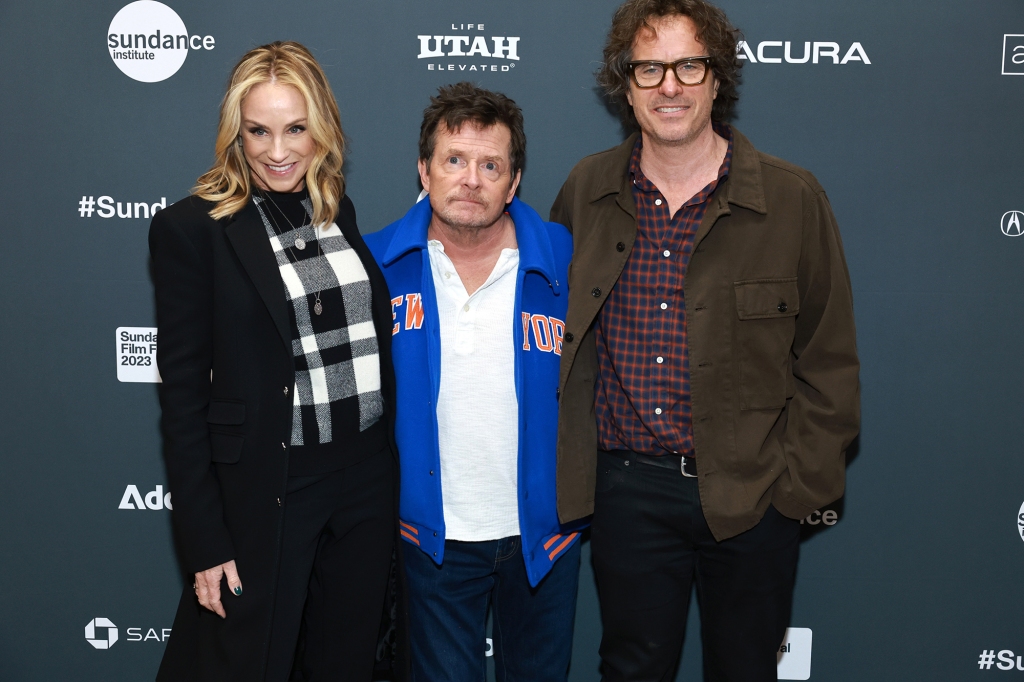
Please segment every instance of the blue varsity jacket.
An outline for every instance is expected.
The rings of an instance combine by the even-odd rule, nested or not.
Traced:
[[[530,584],[535,587],[565,550],[579,540],[579,532],[587,521],[561,525],[556,511],[556,443],[559,365],[568,299],[568,266],[572,253],[571,235],[563,225],[544,222],[534,210],[515,197],[507,210],[515,225],[520,258],[517,276],[514,319],[515,371],[519,426],[518,487],[519,522],[524,559]],[[445,536],[436,408],[440,385],[441,361],[439,321],[427,244],[427,230],[433,213],[428,199],[412,207],[403,218],[364,238],[384,274],[392,296],[393,328],[393,354],[397,384],[396,438],[401,462],[400,522],[402,539],[430,555],[438,565],[443,561]]]

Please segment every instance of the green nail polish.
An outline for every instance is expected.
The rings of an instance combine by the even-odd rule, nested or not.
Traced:
[[[234,593],[236,596],[240,596],[242,594],[242,590],[241,586],[236,586],[234,589]]]

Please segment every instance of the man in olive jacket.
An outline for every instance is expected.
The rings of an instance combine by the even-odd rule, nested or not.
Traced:
[[[557,489],[560,520],[565,523],[593,513],[592,547],[604,628],[601,650],[604,681],[670,679],[679,655],[693,581],[700,596],[705,669],[712,680],[776,680],[776,654],[789,622],[799,543],[799,519],[843,495],[845,452],[859,428],[859,386],[851,287],[838,230],[825,192],[809,172],[757,151],[727,120],[738,96],[737,32],[719,9],[701,0],[629,0],[615,13],[599,81],[639,132],[617,147],[581,160],[571,172],[551,209],[551,220],[568,226],[574,237],[569,303],[561,362]]]

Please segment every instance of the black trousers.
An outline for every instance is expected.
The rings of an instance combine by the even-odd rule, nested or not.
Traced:
[[[683,477],[679,471],[635,462],[628,452],[599,453],[591,546],[603,622],[603,636],[600,649],[602,679],[606,682],[671,682],[674,678],[684,637],[691,589],[695,582],[701,617],[705,681],[775,682],[778,650],[789,622],[799,545],[799,522],[782,516],[771,506],[757,527],[718,543],[709,530],[701,508],[696,479]]]
[[[284,516],[281,562],[265,682],[285,682],[296,668],[296,679],[337,682],[367,682],[371,677],[395,537],[394,463],[390,452],[384,451],[355,464],[328,474],[290,478]],[[301,625],[303,646],[295,660]]]

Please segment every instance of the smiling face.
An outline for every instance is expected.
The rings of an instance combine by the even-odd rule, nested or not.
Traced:
[[[418,163],[421,182],[429,196],[435,219],[456,230],[481,229],[495,225],[514,195],[522,173],[512,175],[510,159],[511,134],[507,126],[499,123],[485,128],[467,122],[456,132],[450,132],[442,122],[438,127],[435,136],[434,153],[430,160],[420,159]]]
[[[253,175],[253,181],[261,189],[285,193],[301,191],[305,186],[305,175],[313,159],[316,146],[307,129],[307,106],[301,94],[295,87],[271,81],[254,86],[243,100],[241,107],[242,121],[240,135],[244,155]]]
[[[694,140],[710,127],[712,106],[718,90],[718,82],[713,73],[709,73],[701,86],[682,86],[670,70],[658,88],[640,89],[631,79],[627,98],[644,135],[644,142],[672,146],[686,144]],[[665,62],[673,62],[680,59],[706,55],[705,48],[696,38],[696,27],[689,17],[672,15],[664,17],[652,17],[648,22],[653,29],[641,28],[634,42],[631,59],[635,61],[651,60]]]

